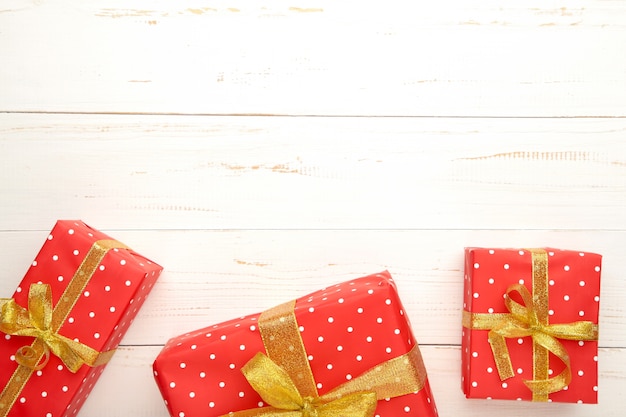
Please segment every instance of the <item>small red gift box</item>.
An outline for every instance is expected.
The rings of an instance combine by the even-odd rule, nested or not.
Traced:
[[[58,221],[15,292],[12,299],[0,299],[0,417],[51,417],[74,416],[81,407],[161,272],[163,268],[134,252],[121,243],[79,221]]]
[[[585,252],[550,249],[501,249],[465,248],[465,267],[462,354],[462,388],[467,398],[512,399],[538,401],[597,403],[598,320],[600,287],[601,255]]]
[[[372,415],[391,417],[402,415],[437,416],[436,410],[417,343],[389,273],[383,272],[330,287],[258,314],[246,316],[170,339],[154,363],[155,378],[170,413],[174,417],[202,417],[226,415],[232,412],[231,416],[273,416],[291,411],[291,415],[308,415],[306,409],[334,410],[337,415]],[[366,414],[350,414],[356,410]]]

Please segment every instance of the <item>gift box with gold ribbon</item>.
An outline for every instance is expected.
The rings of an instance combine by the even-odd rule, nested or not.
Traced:
[[[51,417],[74,416],[86,399],[137,313],[162,270],[159,265],[136,253],[123,244],[79,221],[58,221],[11,298],[0,298],[0,417]]]
[[[465,248],[464,303],[462,341],[462,388],[467,398],[512,399],[545,402],[597,403],[598,320],[600,293],[601,255],[587,252],[553,249],[523,249]]]
[[[219,416],[246,417],[255,416],[278,417],[355,417],[412,415],[430,417],[437,415],[418,345],[389,273],[383,272],[333,286],[272,308],[260,314],[253,314],[170,339],[154,363],[155,379],[171,415],[175,417],[202,417]]]

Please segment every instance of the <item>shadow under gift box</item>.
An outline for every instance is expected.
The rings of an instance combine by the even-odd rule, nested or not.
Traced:
[[[597,336],[600,293],[601,255],[593,253],[549,248],[540,249],[465,248],[464,319],[462,334],[462,388],[467,398],[510,399],[597,404],[598,378],[597,364],[598,347]],[[526,315],[531,312],[530,320],[523,319],[521,323],[513,319],[506,304],[507,297],[524,307],[521,311]],[[499,349],[495,340],[493,353],[489,339],[490,331],[497,328],[508,336],[501,338]],[[534,338],[519,329],[536,328],[538,339],[550,346],[550,350],[533,342]],[[549,388],[533,392],[527,384],[534,380]],[[493,321],[495,316],[504,317],[508,323]],[[543,324],[533,323],[533,314]],[[571,362],[569,371],[563,360]],[[520,291],[526,294],[526,300],[522,300]],[[571,377],[569,382],[563,377],[569,373]],[[494,357],[501,358],[497,364]],[[558,391],[548,393],[552,388]]]
[[[338,387],[361,381],[379,371],[381,375],[374,378],[378,384],[385,378],[393,380],[390,385],[410,385],[408,391],[398,396],[374,399],[375,414],[381,417],[394,417],[401,415],[436,416],[437,413],[418,346],[392,279],[387,271],[332,286],[297,299],[288,308],[295,319],[292,331],[286,332],[285,338],[295,337],[302,348],[302,358],[310,370],[299,373],[291,379],[303,378],[301,373],[310,373],[316,396],[330,396]],[[266,323],[266,317],[274,314],[275,308],[263,313],[245,316],[170,339],[154,362],[154,376],[170,413],[174,417],[196,417],[221,416],[235,411],[234,415],[262,415],[270,406],[253,388],[242,371],[248,362],[260,352],[268,355],[273,360],[287,355],[285,368],[289,368],[291,344],[282,351],[272,344],[284,338],[267,328],[277,324],[282,327],[283,317],[275,316]],[[383,377],[385,365],[402,362],[402,367]],[[404,371],[419,381],[408,382],[411,378],[400,378]],[[302,410],[298,406],[294,408],[298,416]]]
[[[10,333],[19,327],[24,332],[38,332],[40,336],[30,336],[0,333],[0,417],[51,417],[74,416],[83,404],[104,369],[105,364],[119,344],[161,272],[162,267],[131,250],[121,243],[79,221],[60,220],[56,224],[14,294],[12,300],[0,300],[3,329]],[[65,338],[64,348],[76,341],[83,346],[71,346],[78,351],[92,352],[95,359],[94,367],[67,360],[73,355],[66,350],[61,351],[68,364],[50,352],[47,363],[43,339],[56,345]],[[22,362],[20,353],[28,352],[31,346],[35,352],[32,363]],[[47,319],[43,318],[44,304],[49,306]],[[15,319],[17,310],[22,312],[22,320]],[[48,322],[45,328],[34,330],[44,322]],[[67,367],[74,365],[78,368],[75,373]]]

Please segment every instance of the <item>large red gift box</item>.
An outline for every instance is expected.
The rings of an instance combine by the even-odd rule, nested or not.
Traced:
[[[11,299],[0,299],[0,417],[52,417],[75,416],[103,371],[106,363],[114,352],[162,270],[161,266],[136,253],[121,243],[79,221],[58,221]]]
[[[462,388],[467,398],[507,399],[583,403],[597,403],[598,320],[600,291],[601,255],[587,252],[552,249],[513,249],[465,248],[464,305],[462,343]]]
[[[172,417],[204,417],[225,415],[233,412],[233,416],[273,415],[277,412],[289,415],[310,415],[303,410],[315,404],[330,408],[339,407],[336,415],[351,415],[340,406],[354,407],[361,399],[352,399],[349,394],[355,391],[366,391],[371,407],[366,415],[385,417],[396,417],[400,415],[437,416],[437,413],[418,346],[390,275],[384,272],[329,287],[262,313],[245,316],[170,339],[154,363],[154,376]],[[273,375],[288,372],[299,392],[292,395],[303,400],[290,409],[296,414],[272,407],[272,397],[277,391]],[[273,374],[265,368],[257,376],[256,384],[269,386],[265,394],[255,391],[247,378],[259,364],[272,361]],[[325,403],[331,397],[337,402]]]

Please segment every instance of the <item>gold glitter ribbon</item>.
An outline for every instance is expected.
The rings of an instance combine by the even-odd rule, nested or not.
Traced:
[[[560,324],[549,324],[548,273],[547,253],[542,249],[530,249],[532,260],[533,291],[532,296],[526,287],[520,284],[514,284],[508,287],[505,296],[505,306],[510,313],[495,313],[491,314],[463,312],[463,327],[475,330],[489,330],[488,337],[500,379],[504,380],[514,376],[511,360],[505,338],[517,338],[531,336],[533,341],[533,380],[524,380],[524,384],[533,392],[533,401],[547,401],[550,393],[560,391],[571,382],[571,363],[569,353],[558,339],[590,341],[598,339],[598,325],[589,321],[582,321]],[[565,364],[564,370],[554,377],[549,378],[549,353],[553,354]],[[524,303],[520,304],[513,300],[510,295],[517,292]]]
[[[418,392],[423,388],[426,380],[426,372],[418,346],[414,346],[408,353],[384,362],[366,371],[362,374],[319,397],[294,313],[295,301],[291,301],[262,313],[259,319],[259,327],[267,354],[258,353],[241,369],[251,385],[257,391],[269,407],[232,412],[224,416],[241,417],[370,417],[374,415],[378,401]]]
[[[34,371],[39,370],[46,366],[51,353],[59,357],[71,372],[77,372],[82,365],[99,366],[108,362],[113,355],[114,350],[101,353],[83,344],[62,336],[58,332],[107,252],[112,249],[129,249],[123,244],[114,240],[99,240],[94,243],[73,276],[53,310],[52,305],[52,296],[49,284],[32,284],[29,290],[28,309],[21,307],[12,299],[0,299],[0,331],[10,335],[32,337],[36,338],[31,345],[21,347],[16,353],[17,368],[0,394],[0,417],[6,417]]]
[[[32,284],[29,291],[28,309],[21,307],[12,299],[5,303],[2,307],[0,318],[0,331],[13,336],[21,336],[34,337],[36,342],[31,346],[25,346],[17,350],[15,357],[18,364],[36,370],[42,369],[46,366],[51,353],[59,357],[68,369],[75,373],[84,363],[92,367],[97,362],[100,352],[76,341],[63,336],[52,330],[51,326],[52,318],[52,292],[49,284]],[[43,354],[43,361],[39,362]]]

